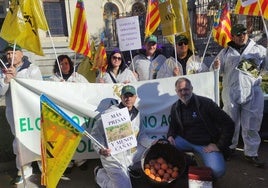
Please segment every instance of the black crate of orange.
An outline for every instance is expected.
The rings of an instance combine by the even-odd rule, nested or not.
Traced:
[[[183,173],[185,169],[186,165],[184,153],[176,149],[175,146],[171,145],[168,140],[162,139],[158,140],[158,141],[145,151],[143,155],[141,160],[143,172],[147,179],[152,183],[160,185],[169,184],[179,178]]]

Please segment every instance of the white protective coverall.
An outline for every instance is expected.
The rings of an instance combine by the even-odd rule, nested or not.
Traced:
[[[242,129],[242,136],[244,144],[244,154],[247,156],[258,156],[258,151],[261,140],[258,132],[259,132],[262,121],[264,104],[264,99],[262,90],[260,86],[262,78],[259,73],[261,67],[265,67],[265,60],[266,50],[263,46],[256,44],[253,40],[249,39],[250,40],[241,55],[237,50],[230,46],[222,50],[215,59],[219,58],[221,63],[220,68],[220,73],[223,77],[222,85],[223,87],[222,95],[223,105],[224,103],[223,110],[227,112],[235,123],[235,131],[230,148],[235,149],[238,143],[240,130],[240,126]],[[244,64],[240,62],[246,62],[253,60],[253,68],[250,68],[252,65]]]
[[[21,170],[19,155],[18,157],[19,152],[18,143],[19,145],[17,138],[16,140],[15,128],[13,112],[12,101],[11,95],[10,84],[4,82],[5,76],[6,75],[1,72],[0,73],[0,94],[1,96],[5,95],[6,111],[6,117],[11,129],[12,134],[15,136],[15,138],[13,142],[13,151],[16,156],[16,166],[18,170],[18,175],[22,176],[21,175]],[[18,70],[16,76],[16,78],[22,78],[29,79],[42,80],[42,75],[40,70],[36,65],[32,64],[27,60],[23,60],[23,65],[17,68]],[[27,176],[32,174],[32,170],[31,163],[28,164],[23,166],[24,170],[24,175]],[[24,147],[23,143],[20,144],[20,148],[21,152],[23,150],[27,151],[27,148]]]
[[[174,68],[178,67],[181,74],[179,75],[183,75],[183,69],[181,64],[179,64],[181,63],[177,61],[176,62],[174,57],[169,57],[165,62],[160,68],[157,74],[157,78],[161,78],[172,77],[174,76],[173,73]],[[187,61],[186,66],[186,74],[193,74],[206,71],[208,70],[208,67],[203,63],[201,63],[201,61],[199,57],[197,56],[193,56],[192,54]]]
[[[130,188],[132,187],[130,179],[128,172],[126,168],[135,163],[139,161],[143,151],[144,151],[142,146],[140,151],[140,147],[139,143],[143,136],[140,133],[140,112],[131,120],[133,129],[137,137],[138,146],[136,151],[133,153],[131,149],[114,155],[121,163],[121,166],[112,156],[106,157],[100,155],[100,159],[104,168],[98,169],[98,174],[95,178],[98,185],[103,188]],[[91,135],[101,144],[107,148],[107,144],[101,119],[100,117],[91,131]],[[118,105],[114,105],[110,107],[110,108],[103,112],[104,113],[110,112],[119,109]],[[100,148],[93,141],[93,147],[98,154],[100,149]]]
[[[135,71],[138,75],[138,81],[148,80],[155,79],[159,69],[164,63],[166,59],[166,57],[157,51],[156,52],[154,56],[149,59],[148,58],[145,54],[144,50],[143,53],[141,53],[137,55],[133,58],[133,65],[130,65],[130,70],[135,70]]]

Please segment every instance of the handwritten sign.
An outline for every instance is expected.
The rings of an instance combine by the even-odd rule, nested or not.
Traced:
[[[141,42],[140,29],[139,25],[138,16],[132,16],[134,17],[129,17],[117,19],[116,21],[117,31],[119,40],[119,47],[121,51],[126,51],[130,50],[141,49]]]
[[[108,146],[111,150],[111,155],[116,154],[129,149],[133,148],[137,146],[137,142],[132,126],[128,110],[127,108],[123,108],[115,111],[109,112],[101,115],[105,133]]]

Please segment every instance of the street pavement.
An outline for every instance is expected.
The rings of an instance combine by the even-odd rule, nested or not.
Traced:
[[[260,158],[266,162],[266,168],[259,168],[255,167],[247,162],[243,160],[243,150],[239,147],[234,156],[231,160],[226,162],[227,166],[227,171],[225,176],[214,183],[214,188],[254,188],[268,188],[268,140],[264,140],[261,145],[259,151]],[[97,159],[91,159],[87,161],[88,169],[86,170],[82,170],[77,167],[73,168],[71,173],[65,176],[65,178],[60,180],[57,188],[96,188],[98,187],[95,182],[93,172],[94,167],[100,164],[100,161]],[[24,184],[16,185],[10,185],[9,183],[14,175],[16,171],[15,166],[15,162],[13,161],[7,164],[0,164],[0,183],[0,188],[24,188]],[[187,188],[188,186],[188,181],[187,176],[183,176],[175,182],[168,184],[164,186],[160,186],[156,184],[153,184],[143,177],[139,179],[133,179],[133,188],[151,188],[158,187],[176,188],[174,187]],[[45,187],[40,185],[40,173],[35,167],[34,175],[27,179],[26,184],[26,188],[38,188]]]

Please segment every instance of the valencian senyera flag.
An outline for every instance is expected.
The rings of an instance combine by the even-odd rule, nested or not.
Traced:
[[[83,135],[84,129],[75,122],[54,103],[47,97],[43,93],[40,97],[41,109],[41,147],[42,167],[42,171],[41,184],[44,185],[48,188],[56,188],[61,177],[68,165],[71,160],[80,141]]]
[[[78,0],[76,4],[76,6],[73,23],[72,27],[72,31],[70,39],[69,48],[80,54],[82,54],[90,58],[91,58],[91,53],[90,46],[88,29],[87,25],[86,14],[83,0]]]
[[[103,73],[106,71],[108,63],[107,62],[107,56],[105,47],[103,42],[100,42],[100,43],[94,56],[94,60],[92,70],[99,70],[101,75]]]
[[[266,19],[268,19],[268,1],[266,0],[243,0],[243,2],[240,1],[242,0],[238,0],[236,5],[235,7],[234,14],[250,15],[253,16],[262,16]]]
[[[44,55],[43,52],[40,41],[38,30],[39,29],[46,31],[48,30],[48,25],[39,1],[40,0],[10,0],[9,10],[3,23],[0,35],[3,39],[10,43],[16,44],[21,46],[21,47],[38,55]]]
[[[147,11],[146,15],[145,28],[145,37],[150,35],[153,34],[158,27],[160,23],[160,17],[158,5],[158,0],[148,0]]]
[[[231,41],[231,25],[230,14],[228,6],[228,4],[224,4],[222,9],[220,9],[215,17],[213,29],[212,31],[214,40],[216,42],[221,46],[226,47],[228,42]]]

